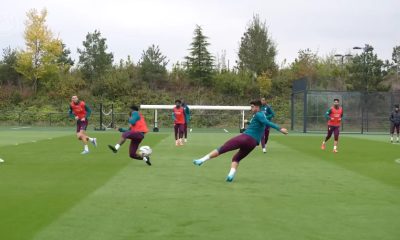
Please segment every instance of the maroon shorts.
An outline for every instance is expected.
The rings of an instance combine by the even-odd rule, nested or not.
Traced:
[[[138,159],[142,159],[140,155],[139,157],[136,153],[138,148],[140,144],[144,138],[144,134],[141,132],[131,131],[127,131],[122,134],[122,137],[126,139],[130,139],[131,141],[129,149],[129,154],[131,158]]]
[[[252,137],[246,134],[241,134],[229,140],[217,150],[220,154],[222,154],[226,152],[238,149],[240,150],[233,156],[232,161],[233,162],[239,162],[251,152],[258,144],[256,140]]]
[[[86,131],[88,125],[88,121],[86,118],[85,121],[77,120],[77,127],[76,131],[77,133],[83,130],[84,131]]]
[[[329,139],[331,136],[333,132],[334,136],[334,140],[337,141],[338,141],[339,137],[339,128],[341,127],[337,126],[328,126],[327,138]]]

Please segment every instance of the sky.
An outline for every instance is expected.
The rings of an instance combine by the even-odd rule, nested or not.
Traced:
[[[77,48],[82,48],[86,34],[97,29],[106,38],[109,51],[113,52],[115,63],[129,55],[135,63],[139,60],[143,51],[153,44],[158,45],[161,51],[170,61],[169,67],[178,61],[182,61],[188,54],[196,24],[201,26],[210,43],[209,50],[215,57],[225,51],[231,68],[235,64],[241,38],[253,16],[257,13],[261,20],[265,21],[270,36],[276,44],[278,52],[276,60],[280,66],[294,62],[299,50],[308,48],[322,57],[332,54],[356,54],[358,50],[352,50],[354,46],[372,45],[379,58],[390,60],[394,46],[400,46],[400,0],[273,0],[164,0],[13,0],[0,0],[0,49],[8,47],[24,49],[23,33],[25,28],[26,12],[33,8],[40,10],[44,8],[48,10],[47,25],[67,46],[71,50],[73,59],[78,60]]]

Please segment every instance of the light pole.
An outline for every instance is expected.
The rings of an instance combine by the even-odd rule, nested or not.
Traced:
[[[363,47],[356,46],[352,48],[355,50],[363,50],[363,62],[364,72],[363,70],[365,84],[364,93],[362,94],[361,109],[361,134],[363,134],[364,130],[364,125],[365,105],[367,100],[368,102],[368,98],[366,97],[368,93],[368,75],[367,56],[368,52],[372,52],[374,48],[368,44],[364,44],[366,45]],[[367,120],[366,118],[367,132],[368,130],[368,111],[367,113]]]
[[[365,87],[365,91],[368,92],[368,72],[367,59],[368,55],[367,57],[368,52],[372,52],[374,49],[373,47],[368,44],[365,44],[365,47],[360,47],[356,46],[352,48],[355,50],[363,50],[363,59],[364,71]]]
[[[336,54],[333,56],[338,57],[340,58],[340,62],[343,68],[344,61],[344,58],[347,57],[351,57],[354,55],[350,54],[341,55],[343,54]]]

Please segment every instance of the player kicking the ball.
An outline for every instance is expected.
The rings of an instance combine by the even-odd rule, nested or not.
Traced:
[[[92,138],[90,137],[86,134],[86,130],[88,125],[88,118],[90,117],[91,113],[91,109],[86,105],[84,101],[80,101],[77,96],[72,96],[69,111],[69,116],[77,121],[77,138],[83,142],[84,146],[84,151],[80,153],[83,154],[88,154],[89,152],[88,141],[90,141],[96,148],[97,144],[96,138]]]
[[[221,154],[238,149],[240,150],[234,155],[232,159],[231,168],[226,178],[226,181],[232,182],[235,176],[238,167],[241,160],[247,156],[259,143],[264,133],[265,126],[271,127],[279,131],[284,134],[288,134],[287,129],[281,128],[273,122],[268,121],[264,113],[260,111],[261,105],[261,100],[251,101],[251,110],[254,115],[250,121],[247,129],[241,134],[229,140],[220,147],[201,158],[193,161],[194,164],[200,166],[206,161],[213,158],[217,157]]]
[[[326,142],[329,140],[332,135],[332,132],[334,135],[334,145],[333,152],[336,153],[338,152],[337,148],[339,137],[339,130],[341,123],[341,122],[343,115],[343,111],[342,107],[340,107],[339,103],[339,99],[334,99],[334,103],[332,107],[325,113],[325,117],[328,121],[328,130],[327,135],[325,139],[322,143],[321,148],[323,150],[325,150],[326,146]]]
[[[134,105],[130,107],[132,111],[130,112],[129,116],[130,116],[128,120],[130,124],[130,129],[118,128],[117,130],[123,133],[120,140],[115,146],[109,145],[108,146],[114,153],[118,153],[117,152],[127,139],[131,140],[130,144],[129,155],[132,158],[138,160],[143,160],[147,165],[151,166],[150,157],[144,154],[137,151],[140,144],[144,138],[144,135],[148,132],[148,128],[145,120],[142,114],[138,110],[137,106]]]

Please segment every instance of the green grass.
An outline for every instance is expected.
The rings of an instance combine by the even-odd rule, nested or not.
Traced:
[[[229,169],[232,153],[227,153],[198,167],[193,165],[191,160],[202,156],[236,134],[224,133],[194,133],[190,135],[189,143],[182,147],[175,147],[172,133],[147,134],[144,144],[152,146],[153,151],[151,168],[140,161],[128,159],[128,144],[124,145],[118,154],[112,154],[105,144],[114,143],[120,138],[118,133],[88,131],[99,139],[99,146],[96,150],[91,146],[91,154],[83,156],[79,154],[83,147],[75,139],[73,130],[49,131],[44,129],[18,130],[1,130],[0,155],[6,162],[0,165],[0,239],[159,239],[327,239],[331,240],[356,239],[400,239],[400,164],[396,163],[400,145],[387,143],[388,137],[351,135],[342,135],[338,154],[332,154],[330,142],[326,151],[319,150],[322,135],[297,135],[293,136],[271,135],[268,154],[262,154],[258,147],[242,162],[233,184],[223,181]],[[4,139],[10,139],[8,145]]]

